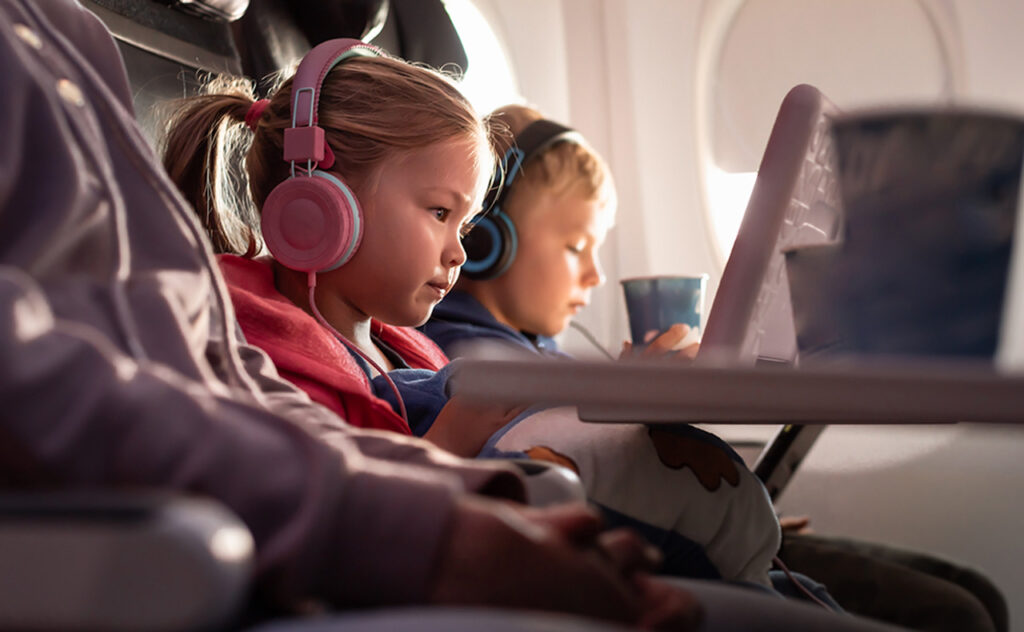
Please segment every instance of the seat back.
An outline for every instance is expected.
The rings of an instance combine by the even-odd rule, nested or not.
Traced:
[[[782,102],[764,152],[753,190],[710,311],[697,361],[701,363],[753,364],[759,360],[793,363],[798,355],[786,272],[784,251],[794,247],[835,242],[839,236],[841,211],[829,125],[837,110],[814,86],[802,84],[791,89]]]
[[[838,242],[841,225],[841,210],[830,125],[838,110],[816,87],[800,84],[789,91],[782,102],[760,164],[755,184],[711,309],[696,362],[704,364],[734,364],[753,365],[760,362],[793,364],[797,360],[798,347],[786,265],[786,251],[795,247]],[[825,426],[788,424],[781,426],[759,455],[753,468],[773,500],[780,495]]]
[[[115,37],[124,60],[132,92],[136,116],[143,130],[152,143],[156,140],[162,117],[157,106],[166,101],[196,94],[201,84],[201,73],[242,75],[240,58],[235,46],[229,16],[237,16],[244,10],[249,0],[191,0],[183,5],[187,10],[155,0],[82,0],[83,5],[100,18]],[[218,7],[221,15],[213,15]],[[209,13],[200,15],[201,8]]]

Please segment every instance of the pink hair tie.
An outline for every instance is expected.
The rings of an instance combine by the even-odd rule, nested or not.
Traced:
[[[258,122],[269,104],[270,103],[269,99],[260,99],[252,103],[245,116],[245,124],[254,131],[257,129]]]

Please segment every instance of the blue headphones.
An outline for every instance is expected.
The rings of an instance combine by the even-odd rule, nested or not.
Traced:
[[[509,268],[515,257],[518,244],[517,232],[511,218],[501,209],[510,188],[525,163],[555,144],[563,141],[581,144],[582,137],[570,128],[549,120],[541,119],[530,124],[514,138],[512,146],[505,152],[483,205],[484,211],[473,223],[472,230],[461,240],[468,257],[460,272],[469,279],[482,280],[497,278]],[[504,181],[499,180],[504,174]]]

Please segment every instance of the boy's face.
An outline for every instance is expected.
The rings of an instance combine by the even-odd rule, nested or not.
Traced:
[[[518,251],[512,264],[505,274],[488,283],[487,300],[482,301],[499,320],[515,329],[545,336],[554,336],[565,329],[574,315],[590,302],[590,289],[603,283],[604,278],[598,259],[598,251],[614,221],[615,209],[601,200],[589,200],[577,192],[572,190],[558,194],[548,191],[539,191],[529,199],[529,208],[513,217],[519,237]]]

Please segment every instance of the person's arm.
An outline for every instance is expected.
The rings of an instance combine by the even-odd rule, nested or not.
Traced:
[[[492,435],[512,421],[528,407],[524,405],[512,405],[480,404],[456,395],[449,399],[422,438],[448,451],[461,456],[472,457],[477,455]]]
[[[54,486],[81,488],[151,487],[212,496],[234,510],[252,530],[257,546],[257,583],[262,595],[287,604],[315,598],[334,605],[361,606],[428,602],[558,610],[631,622],[662,607],[663,593],[651,590],[642,579],[631,580],[636,563],[613,564],[601,547],[570,536],[581,529],[556,525],[566,522],[541,509],[531,520],[509,506],[461,494],[460,478],[442,470],[367,458],[355,444],[327,446],[290,422],[260,408],[216,395],[163,366],[142,366],[120,353],[93,328],[56,319],[32,279],[8,267],[0,267],[0,402],[6,418],[0,426],[0,479],[21,487]],[[671,607],[671,617],[689,616],[690,603],[684,600]],[[597,518],[589,517],[590,527],[582,530],[597,533]],[[384,433],[370,433],[367,437],[387,443]],[[422,451],[420,443],[408,439],[407,448]]]
[[[35,10],[41,12],[45,18],[68,42],[74,49],[91,53],[94,59],[102,57],[105,65],[103,76],[106,85],[125,108],[129,111],[133,111],[132,94],[123,61],[118,53],[116,45],[105,26],[95,15],[80,6],[74,11],[68,10],[69,3],[64,0],[54,0],[34,3]]]
[[[316,597],[352,603],[403,603],[425,599],[428,578],[461,482],[440,471],[382,462],[360,453],[356,443],[326,446],[296,425],[258,407],[219,395],[161,365],[141,365],[121,353],[96,329],[55,318],[42,292],[27,275],[4,266],[0,271],[0,406],[5,412],[0,434],[2,478],[21,486],[102,487],[150,487],[213,496],[228,505],[251,528],[257,543],[257,567],[262,586],[280,597]]]

